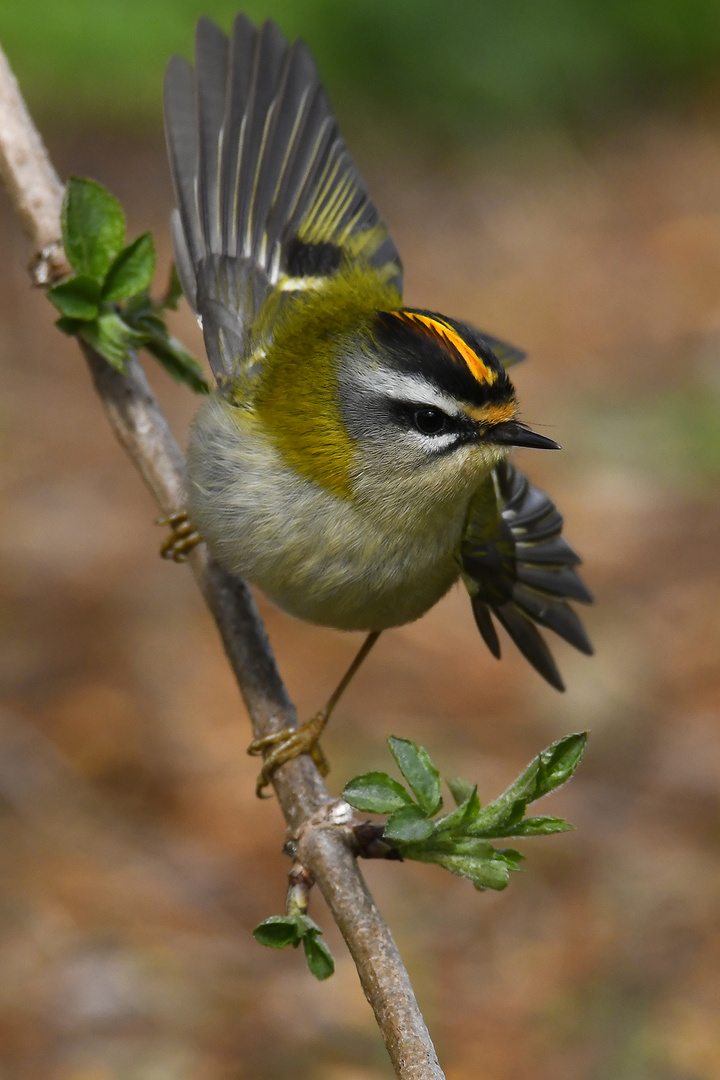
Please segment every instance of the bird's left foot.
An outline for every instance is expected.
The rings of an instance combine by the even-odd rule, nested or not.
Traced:
[[[193,525],[186,512],[179,512],[159,520],[157,524],[170,527],[171,532],[160,548],[160,554],[162,558],[180,563],[186,561],[189,553],[192,549],[202,542],[202,538]]]
[[[328,762],[319,745],[318,741],[339,699],[379,636],[380,631],[372,631],[367,636],[355,658],[328,701],[325,707],[311,719],[295,728],[286,728],[280,731],[254,741],[247,750],[251,754],[264,754],[264,762],[256,784],[256,794],[261,798],[264,787],[268,785],[275,770],[283,764],[305,753],[310,755],[322,776],[326,775],[329,770]]]
[[[264,762],[256,783],[256,795],[263,799],[263,790],[271,781],[273,773],[283,764],[305,753],[309,754],[322,776],[327,775],[329,766],[318,740],[327,722],[329,714],[327,709],[323,709],[312,718],[295,728],[286,728],[267,736],[254,740],[247,749],[250,755],[265,755]]]

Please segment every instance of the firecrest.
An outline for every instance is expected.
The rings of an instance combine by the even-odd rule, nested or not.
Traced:
[[[343,142],[312,58],[301,40],[289,46],[272,21],[257,29],[240,14],[229,39],[206,18],[197,25],[195,69],[177,56],[168,65],[165,86],[166,133],[177,204],[172,223],[176,263],[185,294],[197,314],[217,386],[199,410],[192,427],[188,460],[188,522],[179,520],[164,553],[180,559],[200,535],[224,569],[253,583],[284,610],[306,621],[370,634],[361,652],[326,708],[305,725],[254,743],[250,750],[266,753],[259,790],[281,763],[307,751],[322,765],[317,739],[340,693],[382,630],[418,619],[460,579],[466,585],[480,632],[495,657],[501,655],[493,615],[540,674],[559,690],[563,680],[537,625],[550,629],[585,653],[592,649],[569,600],[591,600],[575,569],[579,559],[561,536],[562,519],[552,502],[507,460],[512,446],[560,449],[555,442],[528,429],[518,418],[516,394],[505,368],[524,357],[520,351],[454,318],[403,306],[401,259]]]

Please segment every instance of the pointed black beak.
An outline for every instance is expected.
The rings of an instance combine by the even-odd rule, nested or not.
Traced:
[[[492,425],[486,433],[486,439],[490,442],[500,445],[514,446],[554,450],[560,450],[561,446],[556,442],[544,436],[534,432],[518,421],[508,421]]]

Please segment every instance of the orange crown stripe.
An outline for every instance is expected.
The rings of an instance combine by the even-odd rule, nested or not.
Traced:
[[[403,311],[395,313],[400,317],[412,321],[417,321],[434,336],[439,336],[448,347],[450,352],[458,355],[465,363],[476,380],[481,383],[494,383],[497,378],[497,374],[493,369],[488,367],[475,352],[450,325],[439,319],[418,313]]]

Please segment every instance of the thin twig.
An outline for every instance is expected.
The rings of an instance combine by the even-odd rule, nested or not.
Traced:
[[[442,1080],[443,1075],[406,971],[392,937],[376,907],[356,863],[352,828],[340,826],[336,806],[309,756],[303,756],[280,767],[272,780],[299,858],[319,886],[354,959],[365,995],[370,1002],[397,1076],[407,1080]],[[47,284],[67,268],[60,243],[60,209],[63,189],[25,106],[10,67],[0,49],[0,172],[23,228],[34,248],[34,284]],[[296,722],[296,714],[280,676],[262,622],[245,583],[230,577],[210,559],[203,544],[192,552],[189,561],[198,584],[217,623],[226,652],[250,716],[256,739]],[[137,358],[130,361],[126,375],[121,375],[84,343],[82,349],[112,427],[165,516],[184,509],[184,459],[151,391]]]

